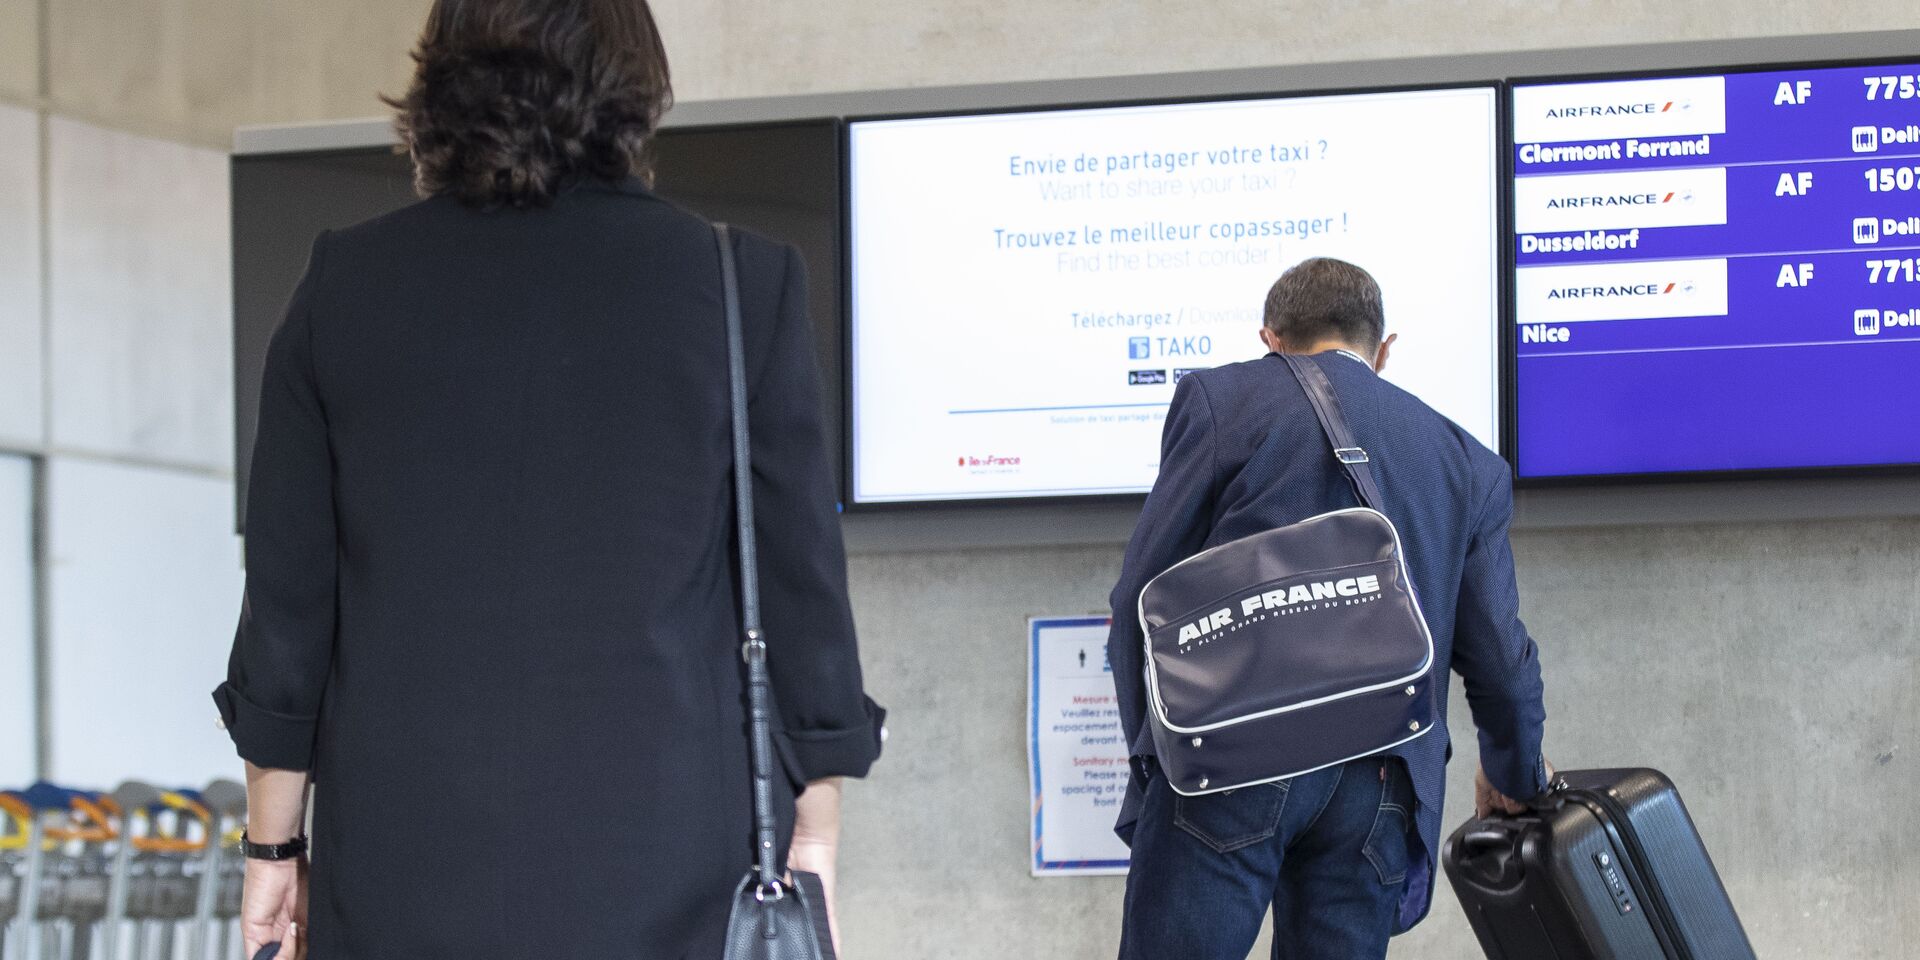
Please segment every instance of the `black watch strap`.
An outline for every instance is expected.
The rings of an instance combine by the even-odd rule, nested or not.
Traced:
[[[295,859],[305,855],[308,850],[309,842],[307,837],[298,837],[284,843],[274,844],[257,844],[243,833],[240,844],[244,856],[249,859],[268,861],[282,861]]]

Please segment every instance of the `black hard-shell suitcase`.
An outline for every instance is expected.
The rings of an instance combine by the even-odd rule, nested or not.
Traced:
[[[1470,821],[1449,837],[1443,855],[1445,869],[1484,951],[1493,960],[1753,960],[1754,954],[1735,911],[1676,788],[1662,773],[1649,769],[1562,771],[1550,791],[1524,815]]]

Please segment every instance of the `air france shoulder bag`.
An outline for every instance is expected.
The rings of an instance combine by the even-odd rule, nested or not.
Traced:
[[[720,254],[726,325],[743,634],[742,654],[747,681],[756,863],[735,889],[723,960],[835,960],[824,893],[817,876],[794,871],[790,883],[781,870],[772,797],[776,766],[772,736],[772,698],[766,639],[761,628],[744,351],[737,273],[730,233],[725,223],[712,226]]]
[[[1428,733],[1433,721],[1432,640],[1410,580],[1398,532],[1383,511],[1367,452],[1355,443],[1325,372],[1311,359],[1284,355],[1363,506],[1330,512],[1210,548],[1149,580],[1139,599],[1138,612],[1145,638],[1149,722],[1160,766],[1176,793],[1193,796],[1285,779],[1385,750]]]

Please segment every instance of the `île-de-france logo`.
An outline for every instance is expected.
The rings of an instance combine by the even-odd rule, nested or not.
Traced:
[[[1020,465],[1022,459],[1018,456],[994,454],[974,455],[962,454],[957,457],[957,466],[961,468],[979,468],[1016,467]]]

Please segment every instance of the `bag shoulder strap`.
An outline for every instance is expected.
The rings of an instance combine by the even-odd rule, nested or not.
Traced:
[[[1355,440],[1341,410],[1338,398],[1323,369],[1312,359],[1296,355],[1282,354],[1283,358],[1304,391],[1331,446],[1335,459],[1341,464],[1363,505],[1384,514],[1382,498],[1371,471],[1369,454]]]
[[[757,637],[761,627],[757,567],[757,543],[754,524],[754,503],[751,479],[751,453],[742,323],[737,270],[729,226],[724,223],[714,223],[713,230],[719,249],[726,323],[733,469],[735,483],[737,534],[740,558],[742,622],[750,640]]]
[[[719,253],[726,324],[733,466],[743,638],[742,656],[746,664],[755,826],[757,872],[762,889],[777,892],[781,889],[776,817],[772,805],[773,764],[771,686],[765,638],[761,626],[748,409],[739,285],[731,235],[725,223],[715,223],[712,228]]]

